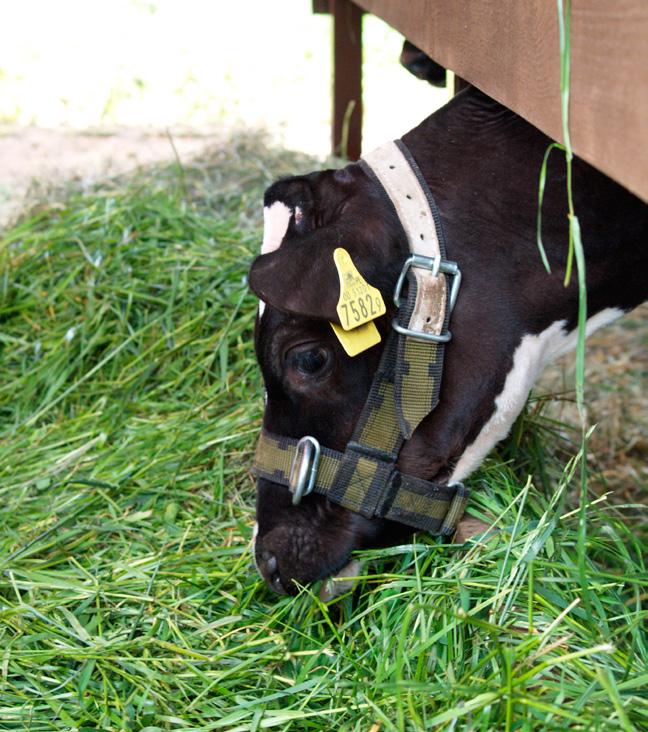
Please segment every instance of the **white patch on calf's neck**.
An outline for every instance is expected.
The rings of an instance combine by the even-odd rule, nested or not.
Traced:
[[[524,335],[513,356],[513,365],[506,378],[503,390],[495,399],[495,411],[481,430],[478,436],[465,450],[459,459],[448,483],[460,482],[477,468],[496,443],[507,435],[513,423],[523,408],[531,388],[543,368],[551,361],[575,348],[578,336],[577,328],[567,334],[565,330],[566,320],[557,321],[537,335]],[[586,336],[623,315],[624,311],[616,308],[606,308],[588,319],[586,326]]]

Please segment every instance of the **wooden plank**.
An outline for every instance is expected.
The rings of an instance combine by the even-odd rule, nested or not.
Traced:
[[[559,81],[559,48],[556,3],[530,0],[409,0],[356,0],[360,6],[382,18],[433,58],[521,115],[556,140],[562,141]],[[571,141],[575,152],[648,202],[648,9],[647,0],[572,0],[572,62],[570,120]]]
[[[331,0],[334,22],[334,75],[333,114],[333,154],[346,156],[351,160],[358,160],[361,151],[362,113],[362,11],[355,3],[348,0]]]

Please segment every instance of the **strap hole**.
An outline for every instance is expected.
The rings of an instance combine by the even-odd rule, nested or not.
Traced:
[[[393,170],[395,167],[394,165],[390,165],[389,168]]]
[[[430,323],[431,321],[431,316],[428,316],[426,319],[426,323]]]
[[[424,235],[422,232],[420,235],[420,239],[423,240],[424,240]]]
[[[412,200],[412,196],[408,194],[406,194],[406,198],[410,200]]]

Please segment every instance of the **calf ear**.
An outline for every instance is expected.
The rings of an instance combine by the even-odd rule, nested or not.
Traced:
[[[339,282],[333,256],[334,249],[345,244],[338,227],[332,225],[312,231],[304,236],[286,237],[278,249],[260,256],[253,262],[248,279],[251,290],[263,301],[284,312],[329,320],[339,324],[336,308],[339,296]],[[356,261],[356,266],[366,279],[371,282],[361,264]]]
[[[398,218],[383,205],[382,198],[373,192],[371,181],[357,168],[354,173],[347,168],[340,171],[316,173],[277,182],[267,190],[264,199],[267,229],[261,255],[253,262],[248,279],[250,287],[261,300],[284,312],[328,320],[340,324],[336,309],[340,291],[338,274],[333,255],[336,248],[341,247],[348,251],[355,266],[366,281],[381,291],[385,300],[389,300],[400,269],[398,251],[407,252],[407,243],[403,233],[400,241]],[[323,221],[331,222],[324,226],[317,226]]]

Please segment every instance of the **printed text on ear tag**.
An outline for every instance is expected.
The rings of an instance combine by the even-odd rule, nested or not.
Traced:
[[[349,356],[353,357],[359,354],[380,342],[381,338],[380,334],[374,323],[370,322],[348,331],[344,330],[335,323],[331,323],[334,332],[345,351]]]
[[[386,312],[386,308],[380,291],[366,282],[353,263],[349,254],[344,248],[336,248],[333,255],[339,278],[340,286],[340,294],[337,306],[337,312],[343,331],[350,331],[372,321]]]

